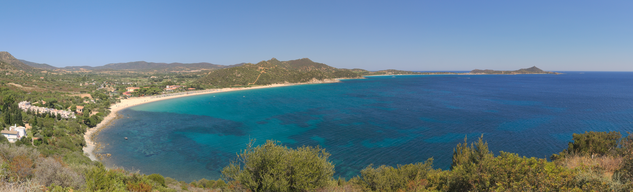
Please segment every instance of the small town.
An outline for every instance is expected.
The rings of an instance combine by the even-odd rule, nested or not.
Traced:
[[[31,111],[41,115],[42,114],[50,113],[51,115],[60,116],[65,119],[72,118],[76,118],[75,113],[71,111],[69,110],[71,109],[65,110],[61,110],[50,108],[40,107],[32,105],[31,104],[31,103],[27,101],[23,101],[18,103],[18,107],[22,110],[26,112]]]

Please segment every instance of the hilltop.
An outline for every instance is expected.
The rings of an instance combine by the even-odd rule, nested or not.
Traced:
[[[485,70],[476,69],[471,71],[470,73],[475,74],[560,74],[556,72],[554,72],[544,71],[539,68],[535,66],[532,67],[523,69],[521,69],[513,71],[499,71],[487,69]]]
[[[353,72],[352,70],[335,68],[322,63],[318,63],[306,58],[287,61],[280,61],[273,57],[270,61],[262,61],[256,64],[249,63],[234,67],[215,70],[210,72],[207,76],[201,78],[196,82],[217,87],[247,86],[252,85],[265,85],[281,83],[301,83],[315,81],[320,81],[338,78],[361,78],[361,74]]]
[[[20,70],[24,71],[29,72],[34,70],[34,68],[23,63],[19,60],[14,57],[9,53],[5,51],[1,51],[3,52],[0,52],[0,70]]]

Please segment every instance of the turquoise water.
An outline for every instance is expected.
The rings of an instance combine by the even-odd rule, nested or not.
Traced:
[[[633,131],[633,73],[572,72],[562,75],[553,75],[393,76],[370,77],[358,80],[346,80],[339,83],[305,85],[231,92],[186,97],[156,102],[129,108],[120,112],[124,117],[102,131],[98,140],[107,146],[99,152],[114,155],[104,162],[109,166],[116,165],[148,174],[157,173],[180,180],[218,179],[221,171],[252,138],[262,143],[269,139],[277,140],[290,147],[319,144],[332,154],[330,160],[336,164],[336,175],[349,178],[356,175],[369,164],[392,165],[420,162],[433,157],[435,168],[447,169],[450,165],[453,148],[467,136],[471,142],[483,134],[493,151],[508,151],[524,156],[544,158],[563,150],[571,139],[571,134],[587,131]]]

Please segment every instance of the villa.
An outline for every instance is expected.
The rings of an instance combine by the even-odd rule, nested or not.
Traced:
[[[173,91],[181,87],[184,87],[180,85],[167,85],[165,89],[165,91]]]
[[[140,89],[140,87],[128,87],[126,88],[127,92],[134,92],[136,90]]]
[[[83,108],[85,107],[81,106],[76,106],[76,112],[79,113],[83,113]]]
[[[0,131],[3,136],[7,138],[10,143],[14,143],[22,138],[26,136],[26,128],[21,126],[19,127],[16,125],[9,127],[9,130],[4,130]]]
[[[18,132],[16,131],[3,130],[1,131],[0,132],[2,135],[3,136],[7,138],[10,143],[15,143],[18,139],[19,141]]]

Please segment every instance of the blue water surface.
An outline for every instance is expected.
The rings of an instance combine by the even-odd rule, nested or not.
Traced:
[[[569,72],[562,75],[443,75],[379,76],[356,80],[345,80],[339,83],[303,85],[220,93],[186,97],[156,102],[129,108],[120,112],[123,117],[101,132],[97,139],[106,146],[99,153],[112,153],[112,157],[105,160],[107,166],[120,166],[148,174],[157,173],[184,181],[219,178],[221,169],[230,163],[252,138],[259,144],[271,139],[279,141],[290,147],[311,146],[319,145],[331,153],[330,159],[336,166],[336,176],[353,177],[368,165],[392,165],[414,163],[434,158],[434,168],[449,169],[454,146],[466,137],[473,142],[482,134],[493,152],[503,151],[517,153],[522,156],[546,158],[565,149],[573,134],[588,131],[633,131],[633,72]]]

